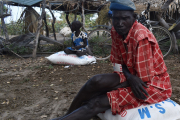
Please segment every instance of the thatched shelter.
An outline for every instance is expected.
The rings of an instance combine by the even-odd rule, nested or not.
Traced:
[[[81,12],[81,8],[82,2],[84,2],[85,14],[87,13],[91,13],[99,11],[109,0],[46,0],[46,8],[51,7],[52,10],[66,11]],[[137,10],[137,12],[139,12],[145,9],[148,2],[149,3],[151,4],[151,11],[159,11],[164,4],[167,0],[131,0],[135,3]],[[31,1],[25,0],[27,1],[21,0],[0,0],[0,1],[4,1],[8,4],[9,4],[17,6],[33,6],[40,7],[41,5],[42,0],[34,0],[33,2]],[[169,11],[172,12],[176,11],[178,9],[179,11],[179,4],[180,0],[173,0],[173,1],[169,6]]]
[[[46,8],[48,8],[50,10],[64,11],[65,13],[68,12],[75,14],[82,15],[82,18],[86,18],[84,16],[85,14],[89,14],[98,13],[98,14],[101,19],[96,22],[99,24],[104,24],[108,22],[107,12],[109,8],[110,2],[110,0],[46,0]],[[175,18],[176,20],[179,16],[180,17],[179,13],[180,11],[179,6],[179,2],[180,0],[132,0],[135,4],[137,10],[135,12],[139,14],[144,10],[145,10],[147,6],[147,2],[151,4],[150,11],[152,11],[151,14],[150,14],[151,19],[157,19],[152,17],[151,16],[154,16],[152,12],[155,11],[162,13],[164,14],[163,18],[168,18],[167,15]],[[21,0],[5,0],[6,3],[12,5],[18,6],[33,7],[33,6],[40,7],[42,6],[42,0],[32,0],[34,1],[28,0],[27,1]],[[165,3],[167,3],[167,1],[170,1],[171,4],[163,8]],[[51,11],[51,13],[53,17],[53,13]]]
[[[81,12],[81,7],[83,0],[48,0],[46,1],[48,5],[51,5],[53,11],[53,9],[64,11],[76,11]],[[151,5],[151,11],[160,11],[161,9],[161,8],[167,0],[132,0],[135,4],[137,9],[136,12],[139,13],[145,9],[146,9],[147,3],[150,3]],[[100,11],[103,6],[107,4],[109,0],[84,0],[85,15],[87,13],[91,13],[95,12]],[[180,13],[179,6],[179,2],[180,0],[174,0],[169,6],[169,12],[174,13],[178,9]],[[76,6],[79,5],[81,6]]]
[[[53,10],[57,10],[66,12],[70,12],[76,14],[80,14],[81,16],[82,12],[82,6],[84,10],[84,14],[88,14],[97,13],[101,10],[102,7],[108,3],[109,3],[108,1],[104,0],[47,0],[47,2],[49,6],[49,8]]]
[[[82,3],[84,7],[84,14],[98,13],[102,8],[103,6],[108,4],[109,0],[46,0],[46,8],[48,8],[52,10],[55,10],[67,12],[67,11],[78,14],[82,14]],[[150,11],[162,11],[162,7],[165,3],[165,2],[169,0],[132,0],[135,4],[137,9],[136,12],[139,13],[147,8],[147,3],[150,3],[151,5]],[[41,5],[42,0],[35,0],[32,2],[33,1],[15,0],[4,0],[2,1],[6,1],[9,4],[17,6],[21,5],[22,6],[29,6],[34,7],[32,6],[40,7]],[[169,1],[174,1],[169,5],[169,9],[165,11],[168,11],[168,14],[172,16],[176,11],[180,12],[179,6],[180,0],[171,0]],[[2,0],[0,0],[1,2]]]
[[[103,13],[103,17],[100,18],[102,18],[106,21],[108,20],[107,16],[105,16],[108,10],[108,8],[110,4],[109,0],[46,0],[47,6],[48,7],[53,10],[57,10],[66,12],[68,11],[77,14],[82,14],[82,3],[84,6],[84,14],[101,13],[98,15],[102,15]],[[155,16],[152,13],[153,12],[159,12],[164,14],[164,18],[168,17],[167,16],[167,15],[172,17],[176,20],[179,16],[180,10],[179,6],[180,0],[132,0],[135,4],[137,10],[135,12],[139,14],[144,10],[147,8],[147,3],[149,3],[151,4],[150,11],[151,11],[151,16]],[[168,1],[172,3],[164,8],[163,8],[165,4]],[[98,22],[101,23],[108,23],[106,22]],[[100,10],[104,9],[103,10],[103,11]]]

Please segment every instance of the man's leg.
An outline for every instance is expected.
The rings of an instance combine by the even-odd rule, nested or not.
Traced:
[[[88,51],[86,50],[82,50],[84,51],[78,51],[77,50],[76,55],[79,57],[83,55],[87,55],[88,53]]]
[[[73,51],[67,48],[63,50],[65,51],[64,52],[67,54],[76,54],[76,51]]]
[[[119,75],[115,73],[110,73],[112,74],[100,74],[95,76],[88,80],[85,84],[80,90],[74,99],[66,115],[79,108],[83,103],[88,101],[92,98],[102,93],[103,92],[107,92],[112,90],[112,89],[120,84],[120,79]]]
[[[100,113],[108,109],[110,109],[110,106],[108,98],[106,94],[104,94],[100,96],[94,98],[89,101],[88,102],[88,103],[82,106],[76,110],[69,114],[63,117],[54,119],[52,120],[88,120],[99,113]]]

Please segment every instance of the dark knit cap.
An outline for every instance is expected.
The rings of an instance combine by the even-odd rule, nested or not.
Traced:
[[[131,0],[110,0],[111,4],[110,5],[110,10],[132,10],[132,11],[136,10],[136,8],[134,4]]]

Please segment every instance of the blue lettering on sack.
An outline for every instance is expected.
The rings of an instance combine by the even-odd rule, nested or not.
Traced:
[[[142,112],[141,109],[138,109],[139,114],[142,120],[143,119],[145,118],[145,113],[147,117],[150,118],[151,118],[150,112],[149,111],[147,107],[144,108],[146,109],[142,108]]]
[[[147,107],[139,109],[138,110],[139,114],[141,118],[141,119],[145,119],[146,115],[148,117],[146,118],[151,118],[151,115]],[[164,114],[165,114],[166,110],[163,108],[161,104],[157,103],[155,104],[155,108],[156,108],[159,109],[159,113]],[[175,105],[176,107],[177,103],[169,99],[166,99],[168,100],[162,101],[162,105],[163,104],[166,102],[164,101],[168,102],[172,103],[174,107]],[[150,108],[154,108],[153,106],[150,106]]]
[[[82,56],[78,58],[83,59],[84,59],[84,56]]]
[[[163,108],[158,106],[161,106],[161,104],[157,104],[159,103],[155,104],[155,106],[158,110],[159,109],[161,110],[159,112],[163,114],[164,114],[166,110]]]
[[[177,103],[169,99],[168,99],[166,100],[165,101],[172,103],[175,107]]]

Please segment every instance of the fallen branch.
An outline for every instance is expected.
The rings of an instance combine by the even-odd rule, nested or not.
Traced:
[[[42,40],[52,43],[56,44],[63,45],[63,44],[55,40],[49,38],[42,35],[41,36],[40,34],[39,39]]]
[[[24,59],[24,58],[17,54],[17,53],[15,53],[13,50],[10,49],[8,46],[8,45],[5,45],[6,44],[4,39],[0,37],[0,53],[2,54],[4,50],[11,52],[17,56]],[[6,49],[7,49],[7,50]],[[2,52],[2,53],[1,53]]]
[[[8,47],[6,46],[7,49],[14,54],[19,57],[23,59],[25,59],[13,51]]]
[[[18,36],[14,37],[9,40],[10,44],[14,45],[12,47],[14,46],[19,47],[26,46],[30,45],[28,44],[33,41],[35,37],[35,34],[33,33],[27,33],[29,34],[25,34]],[[41,40],[46,41],[50,43],[61,45],[63,45],[63,44],[57,41],[43,35],[39,35],[39,38],[37,39]]]
[[[11,16],[11,14],[2,14],[4,15],[0,15],[0,18],[4,18],[8,16]]]

